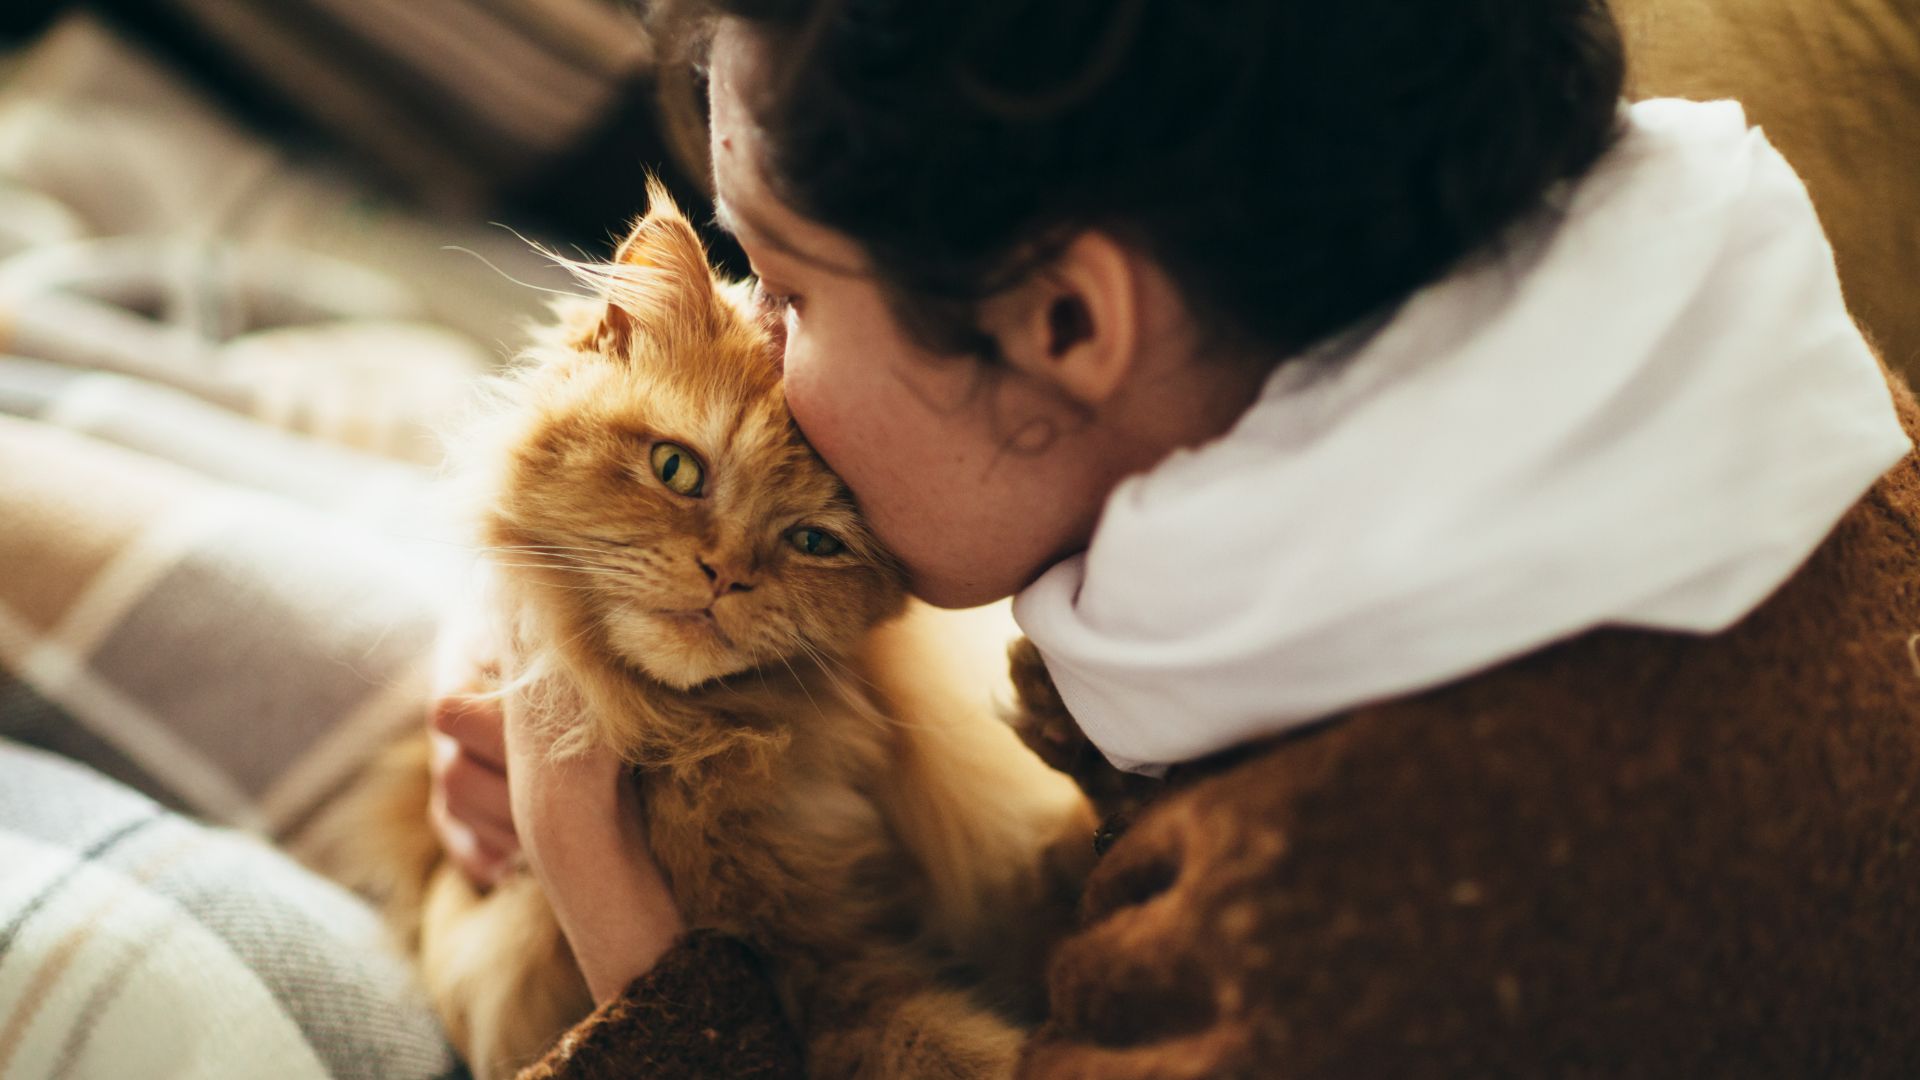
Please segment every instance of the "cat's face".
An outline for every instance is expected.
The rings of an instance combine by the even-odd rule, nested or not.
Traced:
[[[772,327],[746,308],[737,288],[714,282],[695,234],[661,191],[653,191],[652,208],[599,278],[608,298],[567,312],[557,342],[523,378],[520,411],[486,528],[486,541],[505,572],[529,576],[598,631],[603,647],[665,684],[684,687],[811,652],[837,654],[904,602],[903,574],[868,532],[845,488],[804,442],[785,406]]]

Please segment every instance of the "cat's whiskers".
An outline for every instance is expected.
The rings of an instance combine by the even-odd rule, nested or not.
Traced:
[[[591,592],[598,593],[606,591],[604,586],[592,585],[571,585],[547,581],[540,583],[540,588],[557,590]]]
[[[843,658],[827,654],[803,637],[796,637],[797,643],[813,655],[817,663],[835,670],[858,683],[867,690],[877,692],[881,689],[874,683],[863,676]]]
[[[779,659],[793,677],[796,683],[813,706],[817,714],[822,720],[826,720],[826,714],[817,701],[813,697],[804,680],[784,655],[778,655]]]
[[[527,546],[495,547],[484,549],[489,552],[507,554],[537,556],[578,561],[596,565],[605,565],[606,553],[600,552],[578,553],[572,550],[563,550],[549,549]]]
[[[612,567],[605,567],[594,564],[559,561],[547,557],[519,555],[504,557],[495,556],[488,561],[496,567],[537,568],[573,572],[588,576],[623,573]]]
[[[555,569],[562,569],[583,573],[594,573],[627,576],[628,572],[612,566],[587,562],[561,561],[553,557],[524,554],[512,555],[508,558],[496,558],[491,560],[495,565],[510,566],[537,566]]]
[[[867,682],[841,661],[832,657],[807,640],[796,626],[789,626],[783,636],[813,664],[815,670],[833,686],[833,690],[856,711],[863,713],[866,696],[857,692],[841,680],[841,674],[865,683],[872,688],[872,682]]]
[[[596,569],[565,564],[526,562],[507,562],[495,560],[494,566],[509,569],[524,569],[543,570],[563,574],[570,574],[588,578],[605,578],[630,583],[634,581],[633,575],[620,571]]]
[[[500,546],[499,550],[533,550],[559,552],[581,552],[593,554],[605,554],[605,547],[598,547],[556,544],[525,544],[521,545],[506,545]],[[623,545],[617,545],[610,542],[606,546],[618,547]]]
[[[865,718],[879,726],[907,730],[933,730],[935,725],[914,721],[897,714],[892,710],[883,710],[876,706],[869,695],[850,693],[843,684],[836,683],[849,705]],[[833,679],[833,670],[855,680],[875,695],[885,696],[878,685],[862,676],[849,664],[826,655],[804,640],[796,640],[799,646],[811,653],[828,678]]]
[[[634,581],[631,575],[615,571],[598,570],[563,564],[520,562],[494,562],[495,567],[522,570],[542,570],[561,575],[570,575],[585,579],[608,579],[608,584]]]
[[[867,689],[878,692],[878,687],[861,676],[843,661],[829,656],[803,639],[796,639],[797,644],[813,661],[827,680],[834,685],[844,703],[865,719],[879,726],[912,727],[911,723],[888,717],[875,708],[869,695],[849,686],[840,676],[845,676],[863,684]]]
[[[802,630],[797,620],[784,613],[780,615],[781,624],[771,629],[771,633],[793,648],[802,652],[829,677],[836,670],[872,688],[872,684],[859,676],[841,660],[822,651]],[[841,692],[846,693],[845,686],[840,686]]]
[[[847,687],[835,677],[834,664],[828,657],[804,638],[796,634],[789,638],[801,654],[830,681],[843,696],[847,693]]]

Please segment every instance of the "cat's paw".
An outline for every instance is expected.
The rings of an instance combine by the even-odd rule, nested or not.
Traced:
[[[1159,779],[1123,772],[1113,767],[1102,753],[1085,736],[1065,706],[1035,644],[1023,636],[1009,646],[1010,674],[1017,702],[1008,720],[1022,741],[1049,766],[1073,779],[1090,801],[1102,823],[1094,842],[1101,851],[1123,831],[1134,816],[1163,789]]]
[[[809,1075],[819,1078],[913,1078],[917,1080],[1011,1080],[1016,1071],[1026,1032],[981,1008],[965,995],[950,989],[925,989],[896,999],[869,1003],[867,1023],[819,1034],[809,1041]]]
[[[1009,720],[1022,742],[1052,768],[1071,775],[1075,765],[1091,748],[1062,701],[1036,646],[1024,636],[1012,642],[1008,649],[1010,675],[1015,694],[1015,705]]]

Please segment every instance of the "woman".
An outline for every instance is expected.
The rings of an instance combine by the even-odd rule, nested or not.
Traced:
[[[1622,110],[1618,36],[1599,0],[1488,0],[1413,11],[1402,4],[744,2],[719,4],[709,46],[711,147],[719,209],[788,319],[787,382],[793,413],[933,603],[960,607],[1008,595],[1085,735],[1115,766],[1165,778],[1164,789],[1104,854],[1050,974],[1051,1016],[1024,1053],[1028,1077],[1912,1073],[1920,1041],[1905,1013],[1920,983],[1919,723],[1920,477],[1909,438],[1920,413],[1847,319],[1826,244],[1800,182],[1733,106],[1656,102]],[[802,1064],[751,956],[729,941],[683,931],[605,760],[552,766],[528,735],[453,696],[440,711],[449,840],[481,870],[524,842],[601,1006],[532,1075],[798,1075]]]

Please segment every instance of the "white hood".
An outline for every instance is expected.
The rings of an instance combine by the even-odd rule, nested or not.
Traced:
[[[1844,308],[1830,249],[1799,179],[1735,104],[1652,101],[1625,108],[1626,134],[1588,177],[1554,196],[1550,212],[1517,232],[1502,258],[1475,262],[1414,296],[1385,323],[1281,366],[1249,413],[1220,441],[1176,454],[1113,492],[1088,551],[1054,566],[1017,598],[1014,610],[1088,737],[1119,767],[1149,772],[1362,705],[1438,686],[1603,624],[1714,634],[1748,614],[1793,573],[1858,497],[1910,448],[1875,360]]]

